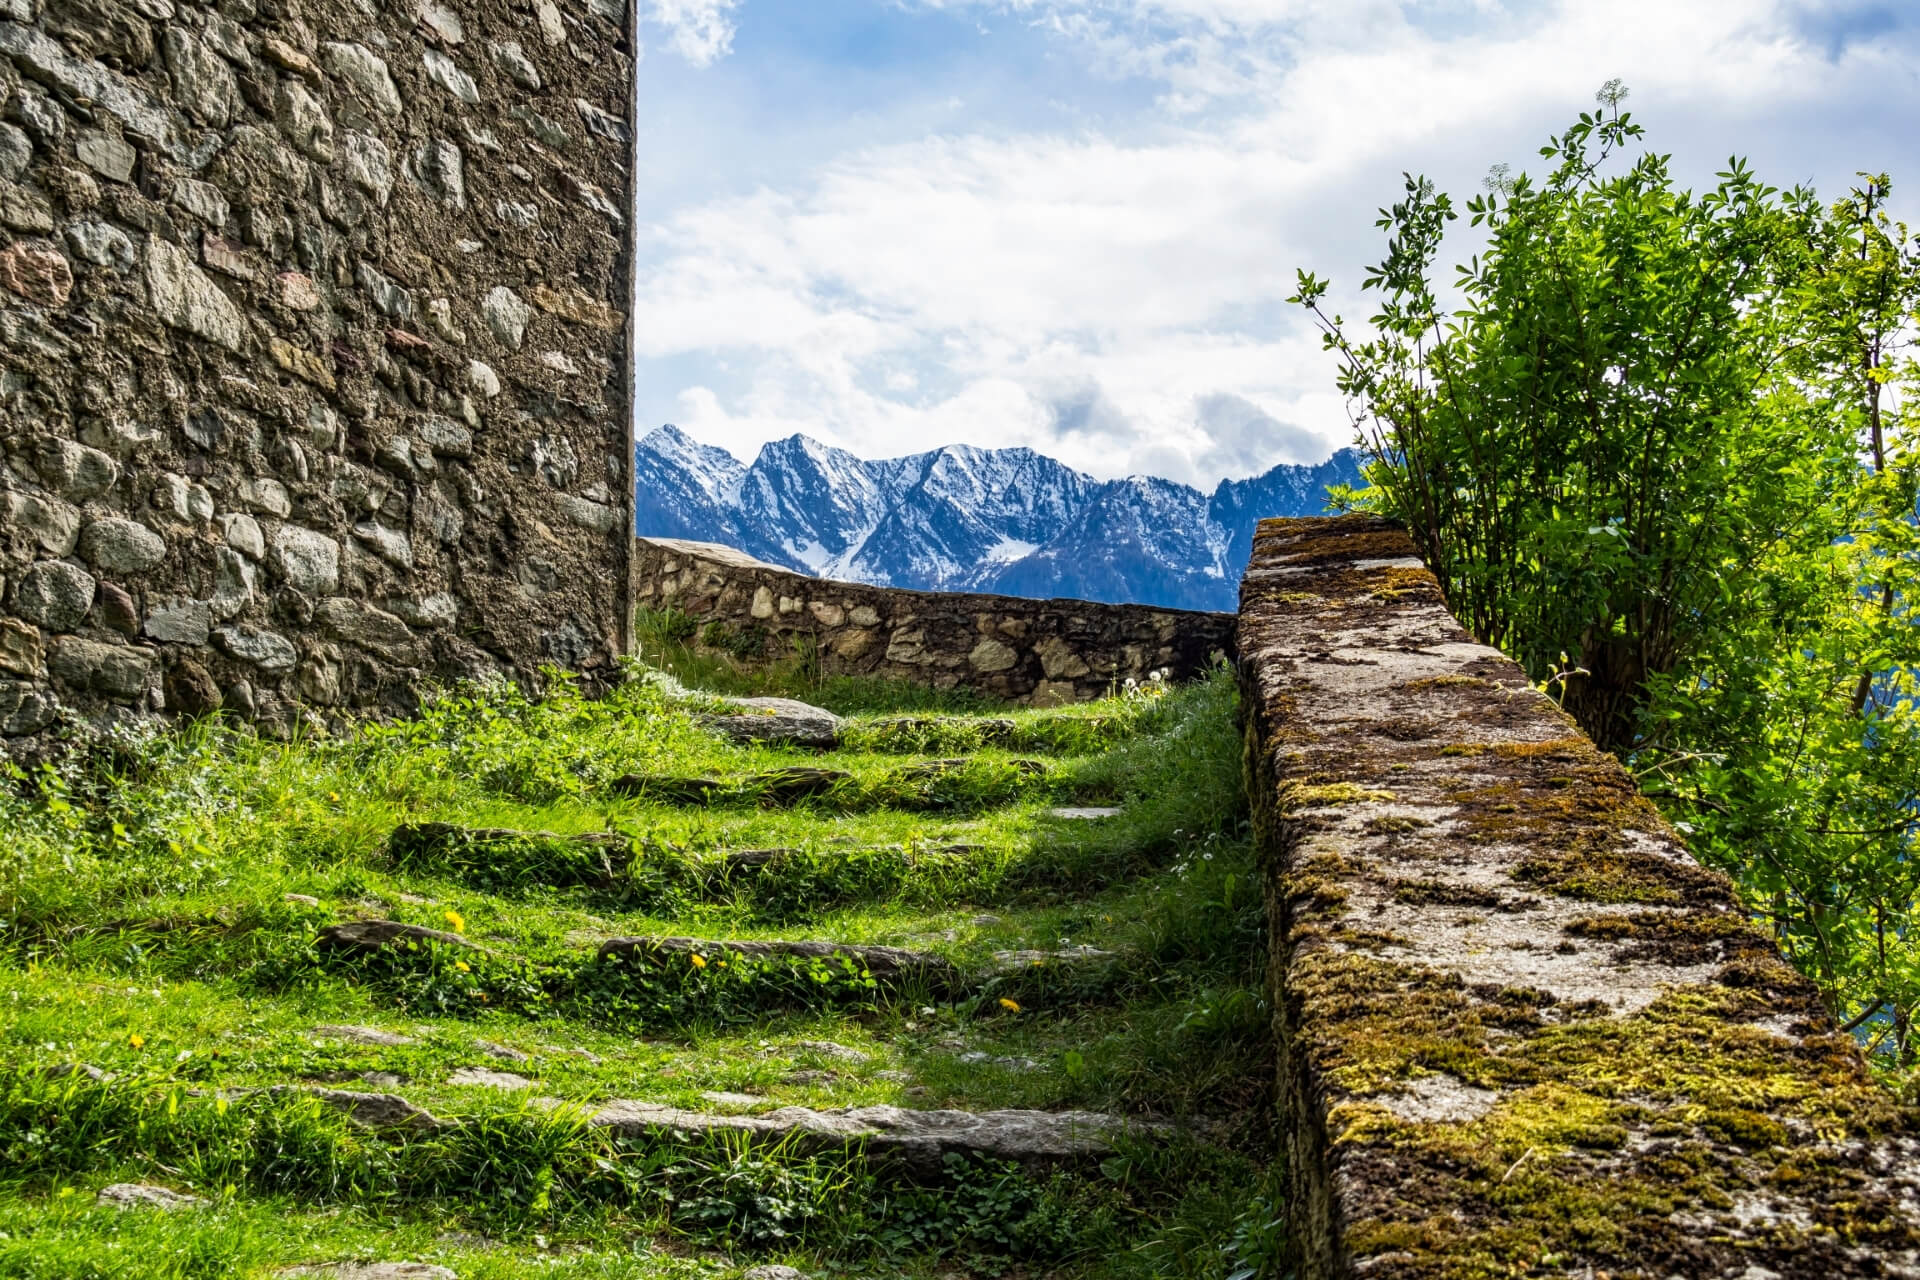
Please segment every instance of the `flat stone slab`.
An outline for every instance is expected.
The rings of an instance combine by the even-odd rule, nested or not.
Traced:
[[[470,849],[483,851],[490,846],[529,843],[573,844],[624,855],[631,847],[631,838],[619,832],[592,832],[564,834],[541,830],[483,827],[465,827],[444,821],[400,825],[389,837],[387,847],[390,855],[403,862],[415,858],[429,860],[457,850]]]
[[[791,1141],[807,1152],[858,1148],[871,1155],[898,1162],[917,1175],[938,1175],[948,1154],[968,1154],[1032,1164],[1053,1163],[1106,1155],[1112,1151],[1111,1139],[1120,1134],[1157,1134],[1165,1131],[1163,1125],[1089,1112],[910,1110],[884,1104],[824,1111],[792,1106],[757,1115],[719,1115],[636,1101],[612,1101],[593,1114],[590,1122],[628,1138],[675,1132],[699,1136],[737,1132],[768,1141]]]
[[[708,1090],[700,1094],[701,1099],[715,1106],[735,1110],[745,1110],[765,1104],[769,1100],[761,1096],[728,1091]]]
[[[374,1129],[405,1129],[425,1131],[443,1128],[452,1122],[442,1120],[420,1106],[394,1094],[276,1085],[265,1091],[273,1096],[300,1095],[311,1097],[323,1104],[346,1115],[357,1124]],[[235,1091],[242,1094],[253,1090]]]
[[[964,756],[923,761],[898,767],[890,775],[893,780],[912,783],[933,783],[966,771],[975,763]],[[1019,758],[1000,763],[1026,776],[1043,776],[1049,771],[1046,763],[1037,759]]]
[[[608,939],[599,947],[599,954],[651,961],[670,956],[721,956],[784,957],[798,960],[851,961],[880,981],[919,979],[940,983],[952,981],[958,974],[951,962],[938,955],[885,946],[850,944],[825,941],[753,941],[701,939],[685,937],[625,937]]]
[[[785,805],[823,796],[853,781],[853,775],[844,771],[803,766],[792,767],[746,775],[733,782],[707,777],[683,777],[630,774],[615,780],[611,785],[616,792],[642,799],[681,805],[706,805],[723,799],[755,800],[768,805]]]
[[[135,1208],[151,1208],[168,1211],[191,1207],[203,1203],[202,1198],[157,1185],[140,1183],[117,1183],[101,1188],[96,1197],[97,1203],[126,1209]]]
[[[716,778],[667,776],[632,773],[616,779],[610,786],[616,793],[643,800],[679,805],[704,805],[735,790],[731,784]]]
[[[759,698],[726,697],[719,699],[730,709],[727,713],[699,716],[698,723],[737,742],[788,745],[827,750],[837,746],[845,722],[836,713],[793,699],[771,697]]]
[[[413,1037],[363,1025],[343,1024],[322,1024],[313,1028],[313,1034],[318,1037],[369,1046],[390,1047],[401,1047],[416,1044],[417,1040]]]
[[[900,716],[869,721],[863,728],[869,733],[882,738],[898,738],[902,750],[914,750],[917,741],[936,737],[949,727],[976,736],[981,745],[998,746],[1012,741],[1017,731],[1017,723],[1010,718],[988,717]]]
[[[1123,811],[1117,807],[1081,806],[1055,806],[1044,811],[1045,816],[1057,819],[1070,820],[1097,820],[1119,816]]]
[[[478,950],[478,944],[458,934],[417,925],[387,920],[368,920],[338,923],[321,929],[316,944],[323,950],[369,954],[385,949],[423,943],[429,943]]]
[[[336,1262],[305,1264],[276,1271],[276,1275],[295,1277],[312,1277],[316,1280],[459,1280],[456,1272],[444,1266],[414,1262]]]
[[[517,1074],[484,1068],[460,1068],[447,1079],[450,1085],[483,1087],[511,1091],[533,1088],[533,1081]]]
[[[1027,949],[996,951],[992,955],[995,968],[1003,973],[1053,965],[1090,963],[1114,958],[1118,953],[1083,944],[1057,950]]]

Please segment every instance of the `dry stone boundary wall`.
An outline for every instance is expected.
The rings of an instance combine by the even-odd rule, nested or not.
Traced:
[[[1216,656],[1233,654],[1235,615],[1063,600],[1038,600],[983,594],[919,592],[813,578],[766,564],[722,545],[642,538],[636,541],[634,597],[641,608],[679,611],[694,619],[705,642],[755,658],[791,655],[796,638],[812,645],[825,672],[910,680],[940,688],[971,688],[1028,705],[1057,705],[1102,696],[1127,680],[1146,681],[1158,670],[1180,680],[1200,674]]]
[[[0,742],[47,730],[63,703],[107,720],[133,713],[227,709],[284,727],[304,708],[405,708],[423,680],[532,669],[544,661],[596,672],[624,649],[628,555],[631,52],[628,0],[0,0]]]
[[[1414,1279],[1532,1275],[1750,1280],[1920,1275],[1920,1118],[1871,1079],[1856,1046],[1738,903],[1726,878],[1700,867],[1615,760],[1597,750],[1515,664],[1462,631],[1403,533],[1369,517],[1263,522],[1243,584],[1239,634],[1255,834],[1267,869],[1271,974],[1290,1224],[1303,1278]]]

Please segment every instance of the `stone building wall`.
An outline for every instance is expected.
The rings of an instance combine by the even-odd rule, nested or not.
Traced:
[[[48,728],[62,702],[104,718],[133,711],[229,709],[284,726],[299,708],[405,707],[422,680],[555,663],[595,671],[622,650],[626,609],[631,48],[627,0],[0,0],[0,741]]]
[[[636,539],[634,595],[639,608],[680,611],[694,620],[705,643],[747,656],[789,656],[797,638],[811,644],[825,672],[911,680],[943,688],[969,687],[1017,702],[1052,705],[1103,696],[1117,684],[1164,670],[1173,678],[1192,678],[1216,656],[1234,652],[1234,615],[1062,600],[1038,600],[985,594],[920,592],[812,578],[761,562],[725,546],[673,540]]]
[[[1538,1275],[1800,1280],[1920,1275],[1920,1114],[1877,1083],[1810,983],[1789,967],[1720,874],[1701,867],[1615,759],[1597,750],[1513,662],[1464,633],[1404,533],[1372,517],[1263,521],[1243,585],[1239,637],[1255,835],[1267,875],[1270,974],[1290,1237],[1302,1280]]]

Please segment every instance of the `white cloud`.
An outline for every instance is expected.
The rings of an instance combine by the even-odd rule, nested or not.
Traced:
[[[801,183],[678,209],[654,224],[644,245],[636,327],[646,416],[672,414],[692,433],[748,456],[763,441],[800,429],[868,454],[897,454],[948,441],[1036,445],[1101,476],[1146,469],[1201,482],[1322,455],[1349,435],[1329,360],[1306,324],[1282,305],[1299,265],[1337,278],[1349,317],[1368,311],[1354,287],[1382,246],[1373,210],[1399,196],[1402,169],[1425,171],[1464,197],[1496,160],[1523,163],[1612,76],[1625,77],[1652,142],[1697,183],[1736,149],[1781,186],[1812,177],[1835,189],[1857,168],[1895,167],[1912,149],[1895,128],[1920,98],[1898,45],[1822,46],[1776,0],[1566,0],[1517,16],[1495,0],[1400,5],[1389,0],[920,0],[923,6],[1014,16],[1114,74],[1157,84],[1160,110],[1100,131],[930,137],[842,155]],[[687,360],[729,361],[732,376],[680,377]],[[1841,149],[1818,121],[1853,119]],[[648,381],[649,359],[675,371],[672,385]]]
[[[741,0],[646,0],[643,13],[648,22],[666,29],[668,46],[695,67],[706,67],[730,53],[736,28],[731,16]]]

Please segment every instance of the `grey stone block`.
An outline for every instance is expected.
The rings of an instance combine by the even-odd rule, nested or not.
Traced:
[[[83,569],[64,561],[49,560],[35,562],[22,575],[14,590],[13,611],[27,622],[54,633],[71,632],[79,627],[93,604],[97,581]]]
[[[69,500],[79,501],[102,494],[112,487],[119,477],[119,466],[109,454],[74,441],[51,436],[42,436],[28,449],[32,466],[45,485]]]
[[[143,632],[147,637],[164,642],[199,646],[207,643],[212,623],[212,615],[207,601],[172,598],[161,601],[148,615],[143,625]]]
[[[497,340],[517,351],[523,343],[526,328],[532,316],[531,308],[511,289],[505,286],[496,286],[487,294],[482,306],[483,319]]]
[[[211,632],[211,638],[220,651],[237,660],[252,664],[269,673],[284,673],[292,670],[298,658],[298,651],[291,641],[275,632],[241,627],[221,627]]]
[[[153,308],[165,323],[239,352],[245,349],[248,331],[244,315],[211,278],[195,266],[187,252],[158,236],[148,237],[146,279]]]
[[[55,678],[74,690],[130,701],[143,695],[153,680],[157,666],[149,652],[128,647],[104,644],[68,635],[57,641],[50,660],[50,668]]]
[[[82,556],[98,570],[118,574],[141,574],[156,568],[166,559],[166,542],[160,535],[137,521],[120,517],[108,517],[89,522],[82,530],[78,546]]]
[[[374,109],[385,115],[397,114],[402,108],[402,100],[385,60],[358,43],[329,42],[321,47],[321,64],[331,73],[347,82]]]
[[[272,540],[270,564],[286,585],[309,595],[330,595],[338,589],[340,578],[340,547],[333,538],[295,525],[282,525],[275,533]]]
[[[78,221],[69,224],[64,231],[64,237],[70,252],[76,257],[95,266],[108,267],[123,273],[129,273],[135,268],[137,255],[133,241],[124,232],[108,223],[91,221]]]
[[[57,704],[46,690],[34,684],[22,681],[0,680],[0,735],[15,737],[37,732],[51,724],[57,717]]]
[[[0,513],[4,513],[6,524],[27,534],[46,552],[55,556],[69,556],[77,545],[82,519],[80,509],[48,496],[17,492],[9,492],[0,496]]]

